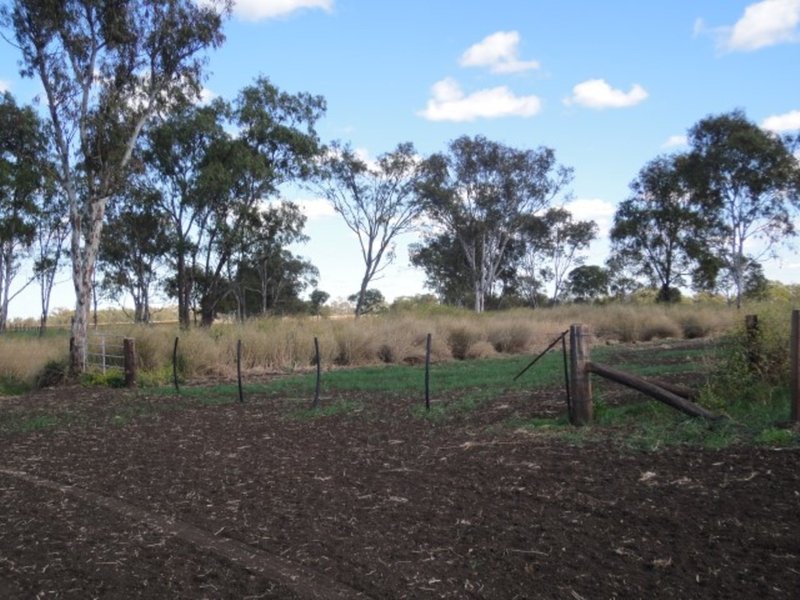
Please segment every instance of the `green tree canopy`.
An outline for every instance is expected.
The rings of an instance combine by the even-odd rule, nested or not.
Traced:
[[[657,290],[658,301],[669,301],[675,298],[674,289],[685,284],[685,278],[697,268],[698,261],[705,251],[705,242],[713,231],[714,222],[693,199],[688,176],[686,156],[661,156],[647,163],[640,171],[636,179],[630,185],[632,195],[618,205],[610,235],[612,250],[617,265],[624,264],[636,275],[644,278]]]
[[[716,234],[706,238],[732,281],[737,306],[740,306],[745,289],[747,267],[750,261],[756,261],[795,234],[794,220],[800,200],[800,163],[791,150],[791,140],[764,130],[748,120],[742,110],[704,118],[689,130],[689,166],[694,202],[716,220]]]
[[[472,288],[476,313],[484,310],[485,302],[508,255],[507,250],[522,225],[524,218],[548,207],[552,200],[572,178],[572,171],[557,164],[553,150],[546,148],[520,150],[484,138],[463,136],[451,142],[447,153],[436,153],[425,161],[419,194],[427,218],[458,243],[467,265],[466,276]]]

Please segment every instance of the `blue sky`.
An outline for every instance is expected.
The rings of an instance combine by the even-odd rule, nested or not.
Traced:
[[[318,129],[323,141],[344,140],[371,157],[393,149],[399,142],[412,141],[422,155],[445,150],[449,141],[461,135],[482,135],[515,147],[551,146],[560,162],[575,169],[575,177],[565,204],[580,218],[597,220],[604,235],[617,203],[627,197],[628,185],[645,163],[660,154],[679,150],[687,129],[704,116],[742,108],[756,124],[786,132],[800,129],[800,0],[653,0],[641,3],[630,0],[403,0],[239,0],[226,28],[227,43],[209,56],[208,94],[230,98],[260,74],[287,92],[305,91],[325,96],[329,109]],[[336,298],[356,291],[362,271],[357,242],[327,205],[308,192],[287,189],[287,195],[307,206],[309,243],[296,249],[321,269],[320,287]],[[406,236],[398,246],[396,263],[376,285],[388,298],[422,292],[423,275],[409,266],[405,245],[414,236]],[[7,46],[0,56],[0,85],[25,103],[34,95],[39,84],[18,78],[14,49]],[[800,261],[793,250],[786,250],[780,260],[767,265],[767,276],[800,283]],[[602,264],[608,246],[603,238],[593,245],[589,263]],[[70,288],[56,299],[56,306],[71,306]]]

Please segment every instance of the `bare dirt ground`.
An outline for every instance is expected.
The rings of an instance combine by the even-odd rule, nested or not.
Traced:
[[[8,423],[58,411],[61,426],[3,433],[0,478],[0,598],[799,598],[800,586],[800,451],[745,447],[716,451],[685,447],[642,453],[608,441],[572,445],[549,435],[516,428],[512,420],[563,412],[562,391],[542,390],[500,397],[476,410],[432,422],[413,413],[412,399],[348,394],[353,409],[343,414],[312,418],[297,415],[297,401],[249,397],[244,405],[188,406],[173,398],[150,398],[143,392],[97,391],[77,387],[0,400],[0,414]]]

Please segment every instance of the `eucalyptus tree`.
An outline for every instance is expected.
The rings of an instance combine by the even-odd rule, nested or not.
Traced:
[[[696,270],[707,240],[712,235],[714,222],[692,196],[685,155],[657,157],[646,164],[630,185],[631,195],[617,206],[610,235],[612,245],[611,252],[618,265],[625,264],[637,276],[645,278],[658,289],[657,301],[667,302],[677,299],[675,290],[686,283],[686,278]]]
[[[177,298],[179,323],[182,328],[190,327],[197,254],[199,250],[197,237],[205,230],[213,207],[204,200],[199,191],[201,173],[212,145],[225,138],[224,124],[229,110],[224,101],[218,100],[207,106],[187,105],[152,124],[145,135],[142,154],[150,186],[159,193],[155,198],[157,209],[167,220],[170,239],[169,252],[166,258],[173,272],[169,287],[170,294]]]
[[[166,118],[148,133],[144,159],[151,171],[151,183],[159,187],[161,208],[168,217],[173,231],[171,258],[175,274],[169,290],[178,296],[180,324],[189,327],[192,302],[198,303],[203,326],[212,324],[219,304],[232,290],[230,277],[234,270],[231,263],[275,234],[272,223],[264,220],[263,203],[279,194],[282,184],[308,179],[313,173],[321,146],[314,126],[325,110],[324,98],[306,93],[290,94],[280,91],[265,78],[260,78],[241,91],[236,100],[230,103],[220,99],[205,107],[191,106]],[[283,221],[285,227],[294,227],[289,221]]]
[[[470,271],[462,246],[450,232],[424,235],[422,242],[412,244],[409,248],[410,261],[412,265],[423,270],[426,275],[425,287],[435,292],[440,303],[462,307],[474,306],[474,288],[469,279],[463,276]],[[517,269],[524,247],[514,238],[506,247],[505,254],[501,262],[502,265],[493,282],[492,288],[488,290],[485,305],[490,306],[489,298],[498,301],[494,304],[502,304],[504,294],[510,291],[518,292],[525,289],[525,284],[520,279]]]
[[[197,98],[206,50],[222,44],[222,17],[231,9],[228,2],[181,0],[143,0],[124,2],[98,2],[94,0],[14,0],[2,9],[3,23],[11,29],[21,54],[21,75],[38,78],[42,85],[56,149],[58,180],[68,200],[71,230],[70,251],[76,306],[73,322],[74,349],[72,357],[73,370],[78,368],[85,345],[93,288],[93,279],[106,208],[124,180],[136,142],[147,121],[157,112],[168,110],[176,100]]]
[[[483,312],[486,299],[508,256],[508,249],[527,217],[547,208],[553,199],[571,180],[573,171],[557,164],[553,150],[546,148],[520,150],[477,136],[473,138],[464,135],[450,143],[448,152],[435,154],[425,161],[419,190],[420,202],[430,222],[456,239],[466,261],[476,312]]]
[[[31,107],[19,107],[11,94],[7,92],[0,95],[0,331],[5,329],[10,301],[30,283],[32,278],[12,292],[12,286],[21,266],[21,258],[30,251],[36,238],[37,221],[39,209],[39,199],[46,194],[47,143],[42,121]]]
[[[261,211],[254,227],[244,231],[234,260],[229,261],[228,276],[231,293],[236,302],[237,314],[241,320],[252,314],[267,314],[272,311],[283,310],[299,302],[299,295],[306,287],[316,285],[319,274],[317,269],[307,261],[289,251],[289,246],[307,241],[308,237],[302,233],[307,218],[297,205],[287,201],[271,203]]]
[[[409,257],[411,265],[424,271],[426,277],[424,286],[435,293],[441,303],[454,306],[464,307],[474,304],[473,291],[469,281],[462,276],[469,268],[463,250],[455,237],[447,233],[429,234],[423,236],[423,241],[409,245]]]
[[[354,301],[356,318],[365,312],[368,287],[384,269],[392,263],[395,257],[394,242],[398,236],[413,229],[422,207],[415,201],[419,171],[419,163],[413,145],[409,143],[401,143],[391,152],[379,156],[375,162],[371,163],[361,158],[349,148],[335,145],[330,149],[324,162],[318,187],[357,238],[359,242],[364,267],[359,290]]]
[[[519,279],[527,300],[535,305],[545,282],[552,282],[552,294],[551,299],[554,303],[564,291],[567,275],[571,269],[584,264],[586,257],[583,253],[597,236],[597,224],[591,220],[577,220],[570,211],[561,207],[552,207],[540,214],[526,216],[520,229],[519,236],[523,249],[519,263]]]
[[[197,192],[201,201],[211,208],[208,219],[202,223],[197,265],[202,275],[197,292],[199,299],[202,325],[209,325],[213,322],[217,305],[230,290],[226,283],[226,268],[236,252],[253,250],[262,242],[275,237],[274,224],[264,219],[263,203],[278,195],[284,184],[306,181],[314,174],[322,148],[315,127],[326,108],[324,98],[306,93],[289,94],[281,91],[264,78],[258,78],[252,85],[245,87],[231,105],[229,123],[237,132],[212,143],[201,166]],[[290,218],[281,222],[286,227],[294,227]]]
[[[60,191],[49,187],[48,193],[39,197],[42,201],[37,212],[36,227],[36,235],[33,247],[33,272],[39,286],[40,318],[39,332],[42,337],[46,329],[49,315],[52,292],[57,275],[65,258],[65,244],[69,234],[69,224],[66,214],[66,198]]]
[[[101,287],[113,300],[129,294],[134,304],[134,323],[149,323],[151,316],[151,301],[159,275],[159,268],[170,247],[169,227],[166,216],[157,210],[158,192],[139,181],[126,186],[123,198],[111,205],[107,213],[106,233],[101,243],[97,266],[102,275]]]
[[[588,301],[593,302],[608,295],[610,280],[609,272],[606,268],[596,265],[580,265],[570,271],[566,279],[566,288],[570,296],[577,301]]]
[[[778,245],[796,234],[794,220],[800,200],[800,160],[792,151],[794,141],[764,130],[748,120],[743,112],[737,111],[704,118],[689,130],[689,156],[694,200],[716,219],[718,234],[709,239],[732,283],[737,307],[741,306],[748,264],[772,253]]]

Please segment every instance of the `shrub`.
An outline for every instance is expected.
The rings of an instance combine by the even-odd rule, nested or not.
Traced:
[[[40,370],[36,375],[34,385],[35,389],[41,389],[49,387],[55,387],[62,384],[67,380],[69,371],[68,361],[62,359],[60,360],[50,360],[44,364]]]
[[[740,401],[768,403],[776,387],[784,388],[788,385],[790,374],[789,356],[787,350],[789,346],[789,315],[766,311],[759,315],[759,327],[757,336],[753,337],[746,331],[743,321],[721,340],[720,360],[711,380],[710,394],[720,403],[728,405]]]

